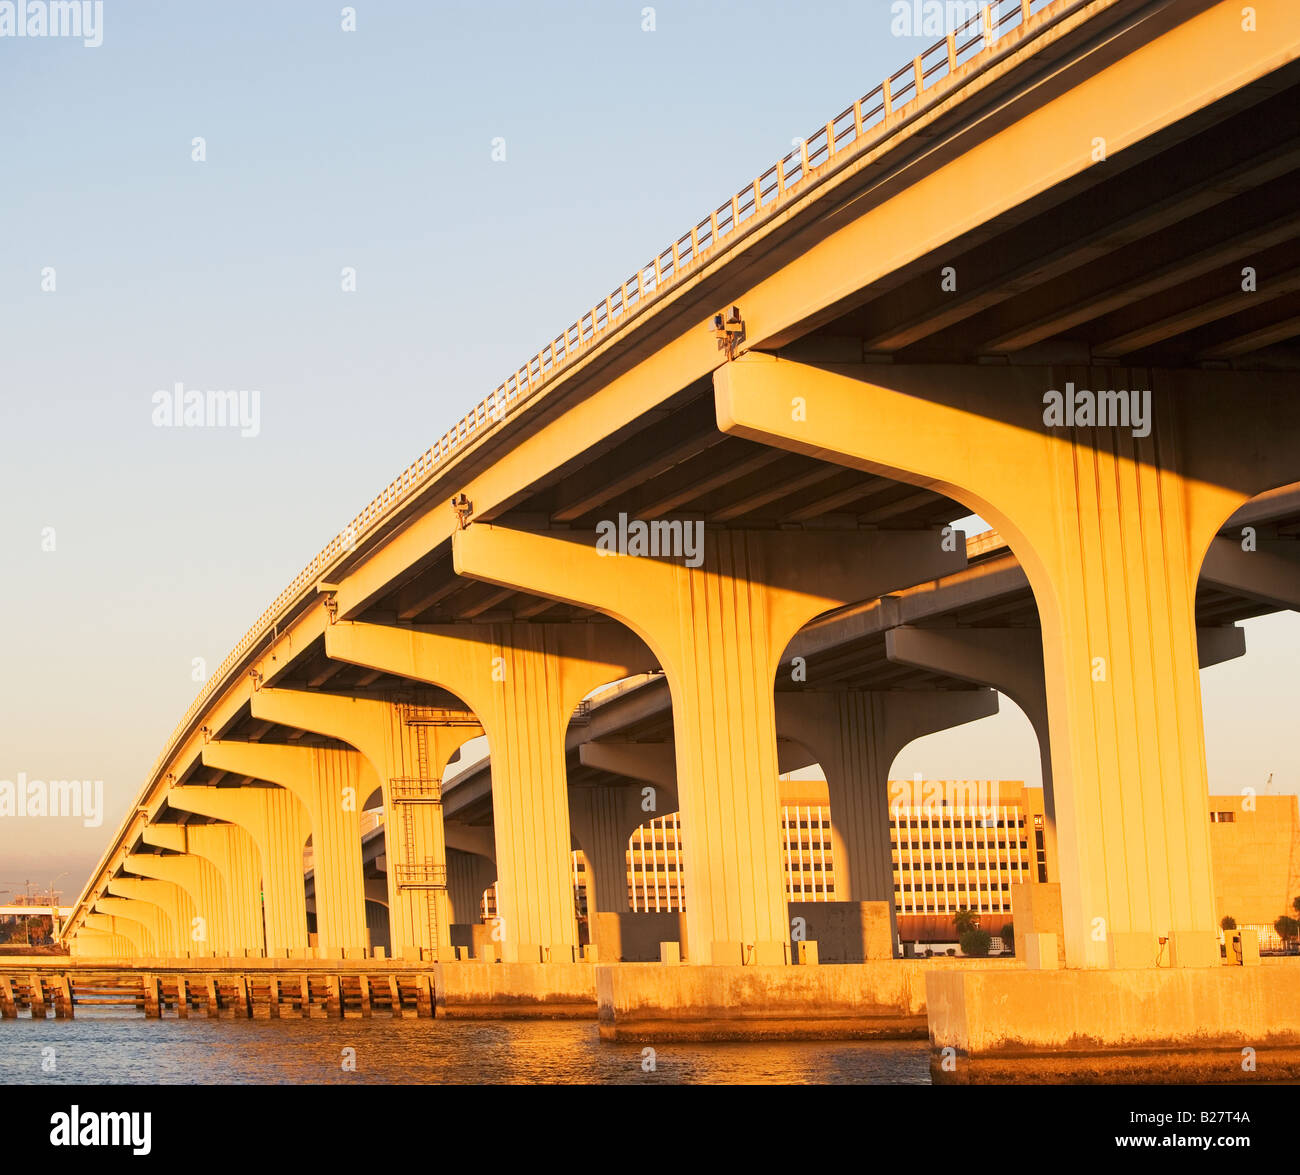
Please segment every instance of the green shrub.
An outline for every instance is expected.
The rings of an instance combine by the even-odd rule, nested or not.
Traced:
[[[986,931],[978,929],[972,929],[962,934],[960,940],[961,951],[965,955],[973,957],[986,957],[989,952],[992,936]]]

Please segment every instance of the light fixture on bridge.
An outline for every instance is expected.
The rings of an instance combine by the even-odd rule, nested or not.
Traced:
[[[712,329],[719,350],[725,350],[728,360],[734,357],[735,350],[744,333],[744,326],[738,306],[732,306],[729,310],[714,315],[712,321]]]
[[[463,491],[451,500],[451,505],[457,516],[459,529],[466,529],[473,512],[473,505]]]

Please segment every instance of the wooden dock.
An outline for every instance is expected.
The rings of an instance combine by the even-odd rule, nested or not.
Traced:
[[[143,964],[92,962],[47,957],[0,961],[0,1018],[7,1019],[29,1013],[32,1018],[73,1018],[79,1008],[134,1008],[149,1019],[165,1016],[252,1019],[303,1018],[431,1017],[434,1013],[434,975],[428,965],[404,964],[393,960],[323,961],[245,959],[163,962]]]

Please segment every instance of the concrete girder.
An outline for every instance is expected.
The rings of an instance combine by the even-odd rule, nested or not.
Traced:
[[[1216,536],[1211,542],[1201,568],[1201,578],[1218,587],[1283,609],[1300,610],[1300,542],[1285,539],[1279,540],[1260,539],[1248,550],[1235,538]]]

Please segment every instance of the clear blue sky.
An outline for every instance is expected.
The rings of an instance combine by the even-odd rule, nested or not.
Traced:
[[[51,39],[0,39],[0,393],[3,417],[0,609],[0,777],[104,779],[108,811],[99,830],[60,820],[0,821],[0,883],[73,871],[64,888],[79,887],[195,690],[193,658],[214,667],[269,601],[376,490],[509,372],[679,233],[929,42],[891,36],[889,2],[674,0],[654,5],[654,32],[643,32],[643,2],[415,3],[358,0],[356,32],[343,32],[337,0],[215,3],[106,0],[102,47]],[[1213,787],[1229,791],[1276,771],[1279,791],[1300,784],[1291,710],[1300,628],[1291,616],[1251,627],[1249,659],[1204,674]],[[1037,779],[1037,751],[1025,720],[1016,712],[905,750],[896,775]],[[179,382],[192,387],[260,390],[261,434],[152,427],[152,395]],[[340,292],[342,267],[356,267],[357,293]],[[191,161],[194,137],[206,139],[206,162]],[[56,292],[40,290],[45,268],[56,270]],[[495,137],[505,138],[506,162],[491,160]],[[54,527],[55,550],[41,550],[44,527]]]

